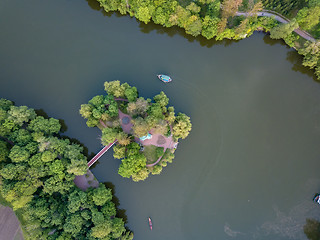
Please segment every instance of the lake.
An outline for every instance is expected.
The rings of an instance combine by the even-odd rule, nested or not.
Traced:
[[[185,36],[180,28],[166,29],[153,24],[145,25],[130,17],[104,13],[94,1],[57,0],[53,1],[33,0],[1,0],[0,5],[0,96],[12,100],[17,104],[43,110],[49,116],[63,120],[67,127],[65,135],[77,139],[88,148],[89,154],[98,152],[101,148],[99,129],[86,127],[85,121],[79,114],[80,105],[89,101],[94,95],[104,94],[103,81],[119,80],[137,87],[141,96],[152,97],[162,91],[166,93],[175,109],[185,113],[191,117],[193,128],[188,138],[180,142],[174,161],[165,168],[161,175],[151,176],[144,182],[135,183],[118,175],[117,171],[120,161],[112,158],[112,150],[104,155],[92,170],[98,179],[113,188],[122,216],[126,216],[128,228],[133,231],[137,240],[192,240],[196,239],[241,240],[259,239],[268,240],[306,239],[303,230],[307,218],[320,219],[320,206],[312,202],[313,195],[320,190],[320,89],[311,72],[301,66],[301,58],[281,42],[272,40],[263,33],[256,33],[246,40],[216,42]],[[169,84],[164,84],[155,77],[160,73],[169,74],[174,80]],[[150,215],[154,228],[150,232],[147,219]]]

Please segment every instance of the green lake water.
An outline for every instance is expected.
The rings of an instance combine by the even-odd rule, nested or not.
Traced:
[[[1,0],[0,5],[0,96],[13,100],[18,105],[27,105],[36,109],[42,109],[50,116],[64,120],[68,130],[63,134],[77,139],[88,148],[89,154],[98,152],[101,147],[98,129],[88,128],[78,112],[81,104],[98,94],[104,94],[103,81],[121,80],[137,87],[141,96],[150,97],[164,90],[176,110],[184,112],[191,117],[193,129],[188,138],[180,142],[174,161],[158,176],[152,176],[143,182],[136,183],[117,175],[119,161],[112,158],[111,150],[92,169],[98,180],[113,188],[119,205],[121,215],[126,216],[128,228],[135,232],[135,240],[226,240],[230,239],[241,240],[259,239],[268,240],[305,239],[303,227],[307,218],[320,219],[320,206],[312,202],[313,196],[320,188],[320,85],[313,80],[312,74],[300,66],[301,60],[297,54],[279,41],[270,40],[264,33],[257,33],[241,42],[230,41],[216,42],[186,37],[180,29],[164,29],[153,24],[144,25],[129,17],[103,13],[94,1],[57,0],[53,1],[33,0]],[[169,84],[164,84],[155,77],[159,73],[169,74],[174,80]],[[154,229],[149,231],[147,219],[149,215],[153,220]]]

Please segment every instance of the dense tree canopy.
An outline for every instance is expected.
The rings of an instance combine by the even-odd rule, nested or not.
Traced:
[[[89,189],[85,192],[77,188],[73,181],[76,175],[84,175],[87,171],[87,160],[83,153],[83,149],[80,145],[72,143],[67,139],[60,138],[58,134],[61,127],[59,121],[52,118],[46,119],[41,116],[37,116],[34,110],[25,106],[15,107],[11,101],[0,98],[0,194],[16,210],[22,211],[25,239],[119,239],[128,240],[133,238],[132,234],[125,229],[123,220],[116,217],[116,209],[112,199],[111,189],[107,189],[102,183],[95,189]],[[95,109],[109,101],[109,98],[98,96],[88,103]]]

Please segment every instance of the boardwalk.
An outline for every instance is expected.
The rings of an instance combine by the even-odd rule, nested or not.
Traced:
[[[110,148],[118,141],[116,140],[112,143],[111,143],[100,150],[99,153],[96,154],[88,163],[88,167],[90,168],[104,153],[110,149],[108,148]]]

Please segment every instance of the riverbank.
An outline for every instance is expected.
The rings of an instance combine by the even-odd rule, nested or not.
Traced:
[[[208,39],[214,39],[219,41],[225,39],[240,40],[248,37],[258,30],[262,30],[266,32],[270,32],[270,37],[274,39],[283,39],[287,45],[297,50],[299,54],[304,56],[303,65],[315,70],[315,74],[320,81],[320,46],[311,43],[316,43],[317,39],[306,31],[299,28],[299,24],[303,25],[304,29],[310,29],[311,27],[318,26],[320,15],[312,11],[313,7],[305,3],[305,8],[298,10],[297,19],[289,20],[280,14],[269,10],[264,10],[261,2],[248,4],[241,1],[233,1],[229,0],[209,2],[197,2],[189,1],[175,2],[176,4],[165,2],[151,2],[146,6],[141,6],[137,0],[131,0],[130,7],[123,6],[120,2],[114,4],[107,0],[97,0],[102,8],[107,12],[114,11],[118,11],[122,14],[128,14],[132,17],[136,17],[140,21],[146,24],[151,21],[164,27],[168,27],[177,26],[185,30],[186,33],[195,37],[202,36]],[[312,26],[308,27],[309,22],[312,22]],[[243,11],[238,11],[241,6]],[[310,20],[310,14],[314,14]],[[299,16],[300,10],[302,11]]]

